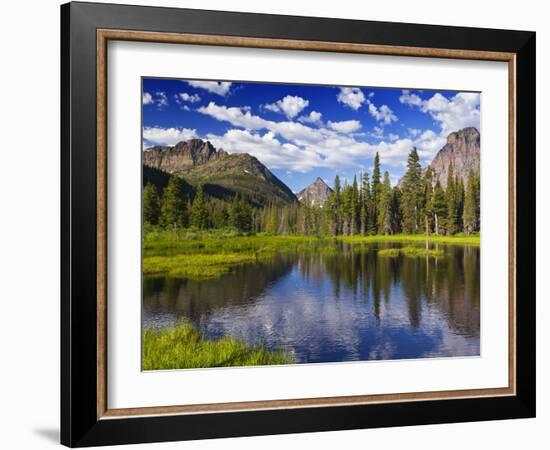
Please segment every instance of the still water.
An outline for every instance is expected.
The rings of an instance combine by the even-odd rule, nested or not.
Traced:
[[[293,353],[297,363],[307,363],[461,356],[480,355],[480,280],[479,247],[438,245],[447,255],[443,258],[414,258],[401,256],[393,258],[377,256],[378,243],[360,247],[343,246],[333,253],[315,252],[276,255],[271,261],[238,267],[219,279],[200,281],[169,278],[145,278],[143,288],[143,325],[150,327],[172,326],[183,320],[192,321],[209,339],[229,335],[252,344],[262,343],[270,349],[285,349]]]

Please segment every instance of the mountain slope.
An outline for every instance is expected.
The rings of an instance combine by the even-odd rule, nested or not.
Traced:
[[[308,186],[297,194],[298,200],[303,203],[308,202],[312,206],[322,206],[327,200],[329,196],[333,191],[320,177],[317,177],[315,181]]]
[[[478,172],[480,167],[480,133],[476,128],[471,127],[449,134],[446,145],[440,149],[432,161],[429,167],[434,171],[436,180],[439,180],[442,186],[446,188],[449,166],[452,164],[454,175],[459,177],[466,183],[469,171]]]
[[[264,206],[271,203],[288,204],[296,201],[296,197],[289,188],[255,157],[245,153],[236,153],[230,154],[221,149],[217,150],[210,143],[196,139],[179,143],[172,147],[154,147],[147,149],[143,152],[143,161],[144,167],[152,167],[163,171],[167,173],[182,176],[192,185],[202,184],[208,194],[218,198],[231,199],[237,194],[242,194],[255,206]]]

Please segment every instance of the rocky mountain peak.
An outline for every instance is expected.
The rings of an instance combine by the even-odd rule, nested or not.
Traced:
[[[147,166],[159,169],[169,173],[178,173],[188,168],[214,160],[226,157],[228,153],[222,150],[216,151],[215,147],[208,141],[204,141],[200,139],[191,139],[187,141],[182,141],[173,146],[164,146],[166,147],[157,146],[146,149],[143,153],[143,164]]]
[[[449,134],[445,146],[441,148],[432,161],[429,167],[434,171],[435,179],[439,181],[442,186],[446,188],[449,168],[452,164],[454,174],[460,176],[465,184],[470,170],[478,173],[480,165],[480,133],[475,127],[469,127]]]
[[[308,202],[312,206],[323,206],[327,200],[329,196],[333,191],[322,178],[318,177],[310,185],[301,191],[297,195],[299,202]]]

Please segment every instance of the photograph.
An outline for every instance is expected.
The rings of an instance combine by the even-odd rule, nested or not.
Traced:
[[[480,356],[480,104],[481,93],[388,87],[338,86],[143,77],[142,82],[142,344],[142,370],[159,370]]]

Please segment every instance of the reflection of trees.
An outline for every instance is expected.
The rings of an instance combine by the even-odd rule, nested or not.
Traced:
[[[216,279],[197,281],[180,278],[154,278],[144,277],[143,284],[143,306],[145,310],[152,310],[173,312],[182,317],[196,319],[216,308],[231,305],[240,305],[248,303],[261,295],[265,289],[290,272],[295,259],[287,255],[277,255],[269,262],[256,265],[246,265],[234,268],[232,272]]]
[[[263,293],[294,268],[320,292],[324,289],[329,289],[329,297],[336,304],[345,300],[364,303],[359,308],[371,307],[372,315],[379,324],[389,312],[401,310],[413,331],[423,327],[423,322],[430,320],[445,320],[453,334],[479,336],[480,316],[480,274],[479,247],[444,246],[445,258],[419,258],[405,257],[391,258],[377,257],[377,244],[365,248],[342,244],[331,248],[323,248],[300,253],[278,255],[268,262],[256,265],[238,267],[231,273],[214,280],[196,281],[180,279],[144,279],[144,309],[169,312],[198,321],[214,311],[229,306],[252,305],[261,297]],[[429,314],[429,310],[438,311],[437,315]]]

